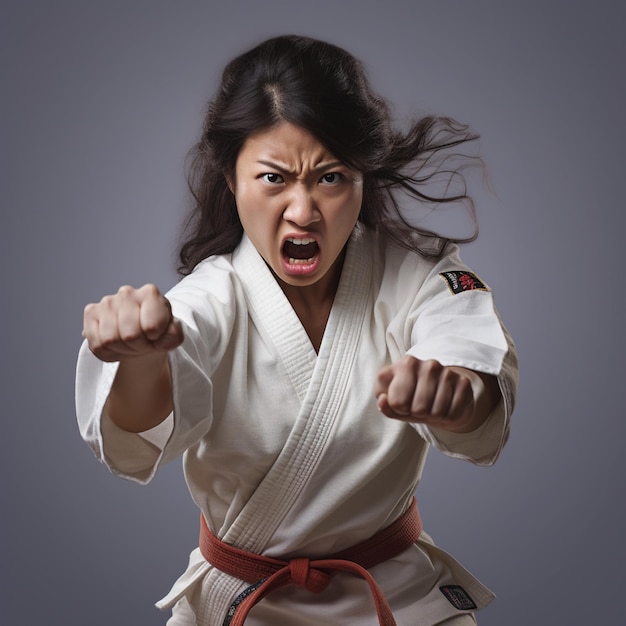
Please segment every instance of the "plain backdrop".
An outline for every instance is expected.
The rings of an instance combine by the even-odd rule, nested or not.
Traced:
[[[1,426],[2,624],[30,625],[149,626],[167,620],[152,607],[183,569],[197,539],[198,515],[187,493],[179,462],[165,467],[150,486],[140,487],[111,476],[80,440],[74,416],[74,367],[81,336],[83,306],[124,285],[154,282],[164,290],[174,284],[178,233],[188,203],[184,175],[184,156],[199,136],[203,113],[225,62],[264,38],[288,32],[311,35],[342,45],[364,61],[375,88],[391,102],[399,126],[424,113],[446,114],[471,125],[481,136],[479,150],[488,165],[493,190],[475,185],[481,238],[464,249],[464,258],[494,290],[500,311],[517,342],[521,361],[521,387],[509,444],[494,468],[480,468],[431,452],[418,495],[427,530],[497,593],[498,599],[479,616],[481,626],[623,624],[625,497],[624,263],[621,259],[624,230],[626,13],[619,2],[458,0],[314,1],[3,1],[0,22],[1,112]]]

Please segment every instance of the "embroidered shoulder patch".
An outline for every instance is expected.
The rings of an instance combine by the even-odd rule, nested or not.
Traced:
[[[463,611],[476,609],[477,606],[463,587],[456,585],[447,585],[439,587],[441,592],[456,609]]]
[[[476,290],[489,291],[489,288],[473,273],[466,271],[448,271],[439,274],[446,282],[449,288],[453,294],[458,294],[465,291]]]

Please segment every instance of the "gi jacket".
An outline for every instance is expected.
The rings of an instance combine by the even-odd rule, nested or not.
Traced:
[[[517,380],[515,349],[495,310],[491,290],[461,262],[456,245],[449,245],[442,259],[433,261],[389,243],[384,237],[357,225],[349,241],[341,279],[318,354],[269,268],[246,236],[233,254],[208,258],[168,293],[174,315],[183,322],[185,342],[169,354],[173,383],[173,414],[151,433],[133,434],[118,429],[102,411],[118,366],[101,362],[83,345],[77,369],[77,411],[82,435],[98,457],[116,474],[145,484],[162,464],[183,454],[185,476],[193,498],[216,536],[240,548],[278,558],[307,557],[320,558],[361,542],[395,520],[407,507],[419,482],[429,443],[449,455],[481,464],[493,464],[506,440]],[[503,399],[483,426],[470,434],[455,434],[386,418],[377,410],[374,383],[378,370],[407,354],[497,375]],[[485,606],[494,595],[425,535],[403,554],[370,570],[385,593],[399,625],[423,626]],[[325,591],[317,595],[293,586],[274,592],[252,610],[248,622],[251,626],[284,624],[371,625],[376,618],[366,583],[352,576],[339,573]],[[170,608],[184,595],[196,613],[198,624],[221,624],[234,598],[248,585],[216,570],[194,550],[188,568],[157,607]]]

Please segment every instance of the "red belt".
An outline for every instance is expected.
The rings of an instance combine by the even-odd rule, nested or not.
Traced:
[[[286,561],[267,557],[242,550],[222,542],[210,531],[202,514],[199,544],[202,555],[212,565],[224,573],[258,586],[247,595],[237,607],[230,626],[242,626],[251,608],[271,591],[293,583],[315,593],[323,591],[328,585],[333,574],[339,571],[350,572],[363,578],[369,585],[375,604],[380,626],[396,626],[393,615],[381,589],[367,570],[372,567],[396,556],[415,543],[422,531],[422,523],[414,497],[411,505],[403,515],[390,525],[363,542],[323,559],[296,558]]]

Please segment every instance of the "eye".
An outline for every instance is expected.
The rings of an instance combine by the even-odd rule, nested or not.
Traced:
[[[282,176],[276,173],[266,173],[259,176],[260,179],[269,184],[279,184],[284,182]]]
[[[343,175],[337,172],[330,172],[323,175],[320,181],[325,184],[335,184],[339,182],[343,179]]]

